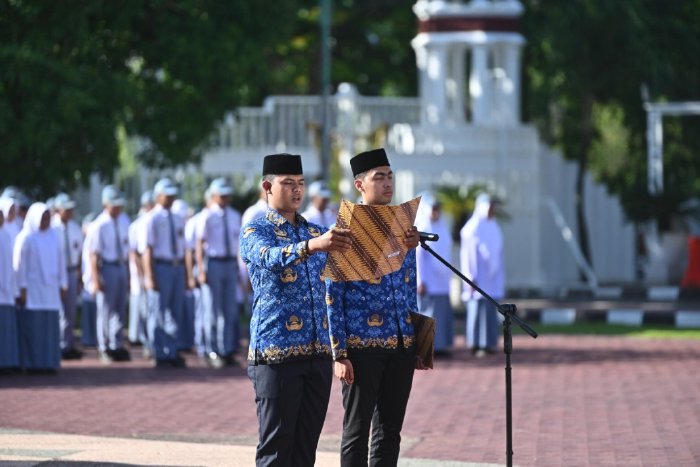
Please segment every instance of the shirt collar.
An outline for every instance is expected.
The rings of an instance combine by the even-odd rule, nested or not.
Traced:
[[[287,219],[278,212],[272,208],[268,207],[266,214],[266,219],[271,222],[278,227],[286,223],[288,223]],[[298,225],[301,221],[305,224],[307,223],[306,219],[297,212],[295,216]]]

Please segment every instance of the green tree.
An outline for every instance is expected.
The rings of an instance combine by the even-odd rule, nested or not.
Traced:
[[[639,0],[612,2],[604,0],[580,0],[569,2],[550,0],[528,0],[523,21],[526,40],[526,117],[537,123],[546,141],[559,147],[566,157],[578,163],[576,208],[579,236],[584,254],[590,259],[584,205],[584,175],[588,169],[613,192],[619,194],[628,217],[635,222],[661,217],[696,192],[700,162],[688,156],[698,150],[697,122],[668,122],[670,143],[666,149],[666,193],[658,198],[650,198],[646,188],[646,117],[642,105],[641,89],[645,84],[654,100],[697,100],[698,67],[690,58],[700,50],[700,4],[697,0],[682,2]]]
[[[121,125],[129,136],[140,138],[138,158],[150,166],[162,167],[198,160],[216,123],[228,109],[258,101],[299,73],[284,47],[296,35],[298,2],[222,2],[211,0],[153,0],[141,2],[101,0],[56,2],[0,0],[0,141],[4,142],[0,155],[0,185],[17,184],[34,196],[44,196],[58,189],[72,189],[95,171],[108,178],[118,163],[117,130]]]

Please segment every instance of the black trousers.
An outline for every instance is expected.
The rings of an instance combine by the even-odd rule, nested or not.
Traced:
[[[248,366],[248,374],[254,386],[259,426],[259,442],[256,453],[256,466],[284,466],[305,467],[314,465],[318,442],[327,411],[332,380],[332,364],[330,360],[310,359],[277,364]]]
[[[369,466],[396,466],[398,460],[401,438],[400,434],[411,389],[415,365],[414,352],[401,352],[394,353],[360,353],[350,353],[349,358],[353,365],[354,373],[354,384],[342,384],[343,404],[345,409],[341,447],[341,467],[356,467],[368,465],[368,446],[370,426],[372,430],[371,450],[369,457]]]

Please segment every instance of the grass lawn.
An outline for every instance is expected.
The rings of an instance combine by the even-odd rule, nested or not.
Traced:
[[[700,340],[700,328],[680,329],[673,326],[655,325],[630,326],[601,323],[590,323],[582,322],[569,325],[546,325],[531,323],[527,323],[540,335],[553,334],[582,335],[624,335],[634,337],[661,339],[683,339]],[[512,328],[514,334],[525,334],[517,324],[513,324]]]

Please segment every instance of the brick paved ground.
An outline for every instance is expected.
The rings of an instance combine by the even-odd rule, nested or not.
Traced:
[[[514,461],[519,466],[700,466],[700,341],[665,341],[618,337],[541,336],[535,340],[522,336],[514,337],[513,376]],[[213,371],[191,356],[188,370],[154,370],[141,358],[126,364],[100,365],[92,354],[80,362],[67,362],[58,375],[0,375],[0,429],[22,429],[74,434],[191,441],[222,444],[255,444],[256,426],[252,389],[243,367]],[[505,431],[504,358],[501,353],[477,360],[460,349],[451,360],[439,360],[437,370],[417,373],[404,427],[403,458],[505,464]],[[321,450],[337,450],[342,418],[339,387],[335,384],[322,439]]]

